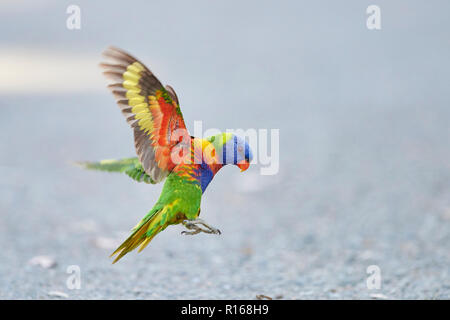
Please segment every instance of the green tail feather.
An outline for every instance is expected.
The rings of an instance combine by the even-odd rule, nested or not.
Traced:
[[[85,169],[105,171],[112,172],[120,172],[125,173],[129,176],[134,180],[138,182],[144,182],[150,184],[155,184],[155,183],[148,174],[146,174],[140,162],[137,157],[133,158],[129,158],[117,160],[112,159],[110,160],[102,160],[99,162],[76,162],[75,164]]]
[[[140,246],[138,251],[141,252],[157,234],[165,229],[168,225],[178,223],[181,219],[173,215],[173,205],[165,205],[161,207],[156,205],[133,229],[132,234],[110,255],[112,257],[117,254],[117,256],[113,262],[114,264],[125,255],[139,246]]]

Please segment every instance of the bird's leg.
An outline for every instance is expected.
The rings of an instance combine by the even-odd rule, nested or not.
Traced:
[[[182,231],[181,234],[188,235],[193,235],[197,234],[201,232],[201,229],[199,228],[197,229],[196,229],[193,231]]]
[[[204,220],[200,219],[195,219],[197,220],[193,220],[200,224],[204,226],[210,230],[211,231],[206,233],[221,234],[221,231],[218,229],[207,224]]]
[[[190,220],[185,220],[182,222],[185,227],[190,230],[194,230],[192,231],[182,231],[181,234],[188,235],[194,235],[200,233],[203,229],[194,224],[190,223]]]
[[[196,233],[201,232],[212,234],[221,234],[221,232],[220,230],[209,225],[203,220],[201,219],[196,219],[194,220],[186,220],[182,223],[189,229],[191,228],[197,228],[201,230]],[[208,229],[206,230],[198,226],[199,224],[202,225]],[[194,227],[191,226],[196,226]]]

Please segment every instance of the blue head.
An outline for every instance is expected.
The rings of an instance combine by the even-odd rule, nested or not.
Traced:
[[[248,170],[249,165],[253,158],[252,152],[248,142],[241,138],[231,133],[221,133],[221,134],[207,138],[214,146],[216,150],[218,161],[224,165],[229,164],[233,164],[239,167],[243,171]]]

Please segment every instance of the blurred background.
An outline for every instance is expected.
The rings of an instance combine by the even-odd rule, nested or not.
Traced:
[[[449,1],[213,1],[33,1],[3,0],[0,4],[0,239],[0,299],[255,299],[258,294],[280,299],[441,299],[450,297],[450,161]],[[261,176],[258,165],[241,174],[236,167],[226,167],[217,175],[202,199],[202,218],[222,230],[222,235],[181,236],[182,226],[173,226],[160,233],[142,253],[132,252],[114,266],[108,256],[125,238],[132,227],[150,210],[163,187],[136,183],[126,176],[81,170],[69,164],[74,161],[135,156],[132,133],[107,89],[98,67],[102,52],[108,45],[120,46],[140,59],[165,83],[176,89],[188,128],[192,131],[194,120],[203,120],[203,128],[280,129],[280,169],[277,175]],[[366,8],[374,3],[381,8],[381,30],[368,30]],[[66,28],[69,5],[78,5],[81,10],[81,30]],[[70,290],[66,284],[70,264],[80,267],[81,289]],[[381,273],[381,289],[367,288],[368,266],[377,265]]]

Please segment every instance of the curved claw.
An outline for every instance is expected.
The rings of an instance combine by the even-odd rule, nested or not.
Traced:
[[[188,232],[190,231],[182,231],[181,234],[184,235],[194,235],[200,232],[200,230],[196,230],[192,231]]]
[[[202,232],[210,234],[216,234],[220,235],[221,231],[220,230],[210,226],[204,221],[200,219],[195,219],[197,220],[185,220],[184,219],[183,224],[187,229],[192,230],[192,229],[195,231],[189,231],[191,232],[186,231],[182,231],[181,234],[190,235],[199,234],[197,233]],[[208,229],[204,229],[198,226],[199,224],[207,228]]]

